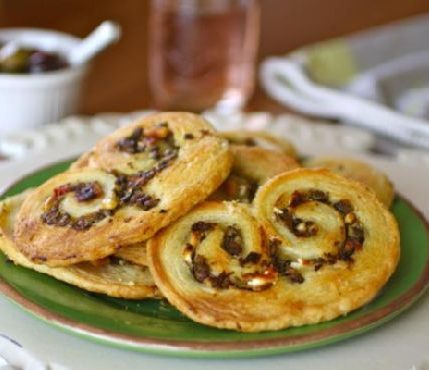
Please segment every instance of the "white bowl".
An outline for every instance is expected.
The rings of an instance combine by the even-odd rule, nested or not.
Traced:
[[[18,75],[0,73],[0,137],[10,132],[34,127],[56,121],[66,116],[77,112],[82,84],[88,65],[77,65],[56,71],[37,74],[24,74]],[[21,45],[33,47],[44,50],[59,52],[63,54],[68,54],[69,50],[78,43],[80,39],[64,33],[48,30],[24,28],[15,28],[11,29],[0,29],[0,42],[15,40]]]

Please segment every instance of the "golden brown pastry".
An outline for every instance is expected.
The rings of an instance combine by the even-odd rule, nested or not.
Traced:
[[[227,139],[231,144],[252,147],[259,147],[270,150],[274,150],[282,152],[287,155],[296,158],[297,154],[296,148],[294,146],[291,142],[283,138],[276,136],[264,131],[250,131],[243,130],[239,131],[222,131],[220,134]]]
[[[55,277],[57,279],[84,289],[93,292],[105,294],[111,296],[132,299],[140,299],[148,297],[159,297],[160,293],[156,287],[148,268],[133,264],[119,258],[107,258],[101,261],[81,263],[65,267],[49,267],[45,265],[35,264],[20,253],[15,244],[13,238],[13,228],[19,208],[25,198],[26,192],[17,196],[6,199],[0,203],[0,248],[6,255],[11,260],[18,265]]]
[[[120,223],[115,212],[120,203],[116,191],[116,177],[99,170],[87,170],[78,172],[68,172],[55,176],[29,194],[24,201],[16,218],[15,234],[14,238],[21,253],[34,262],[40,262],[52,265],[67,265],[82,261],[95,260],[103,258],[115,252],[120,245],[112,242],[111,237]]]
[[[80,156],[80,158],[76,161],[71,164],[69,168],[69,171],[75,171],[83,169],[90,167],[90,163],[92,159],[93,155],[93,151],[91,150],[87,152],[86,152]]]
[[[232,202],[205,202],[151,239],[148,244],[148,261],[157,286],[170,302],[194,321],[217,327],[250,332],[279,329],[330,320],[360,307],[374,298],[396,268],[399,257],[399,231],[393,217],[368,189],[360,184],[326,170],[297,169],[277,176],[258,189],[254,202],[254,215],[243,205]]]
[[[367,163],[355,159],[349,158],[325,157],[315,157],[304,162],[305,167],[315,168],[317,167],[326,168],[334,172],[346,177],[360,182],[372,189],[376,194],[378,198],[386,207],[390,207],[394,197],[394,187],[385,174]]]
[[[246,202],[251,202],[258,187],[275,175],[300,167],[299,163],[292,157],[278,151],[266,149],[259,147],[252,147],[240,145],[231,145],[231,150],[233,154],[233,164],[231,172],[229,176],[214,195],[210,198],[217,200],[238,200]]]
[[[147,249],[146,242],[141,242],[143,243],[138,243],[134,245],[120,248],[114,255],[114,256],[141,266],[147,266]]]
[[[152,170],[157,166],[165,167],[158,174],[168,179],[174,176],[176,183],[187,179],[181,176],[179,169],[184,170],[191,165],[197,169],[202,169],[201,162],[217,160],[225,163],[225,154],[228,150],[227,140],[220,138],[211,125],[199,115],[191,113],[173,112],[171,113],[158,113],[146,116],[132,124],[128,125],[117,130],[100,141],[89,153],[85,153],[73,166],[80,168],[87,167],[104,169],[109,172],[113,171],[127,175],[131,175]]]
[[[74,170],[55,176],[37,189],[26,199],[18,216],[15,232],[15,239],[20,251],[33,262],[56,266],[61,266],[104,258],[123,246],[142,242],[186,212],[213,192],[227,176],[230,170],[232,159],[227,141],[216,136],[210,125],[196,115],[188,113],[165,113],[149,116],[131,125],[120,129],[101,141],[89,156],[83,155],[84,168],[75,165]]]

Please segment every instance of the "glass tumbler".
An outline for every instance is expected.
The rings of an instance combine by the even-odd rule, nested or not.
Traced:
[[[258,0],[152,0],[149,27],[149,82],[153,98],[157,108],[167,110],[181,110],[198,112],[209,109],[221,112],[233,112],[241,109],[254,90],[256,56],[259,42],[260,12]]]

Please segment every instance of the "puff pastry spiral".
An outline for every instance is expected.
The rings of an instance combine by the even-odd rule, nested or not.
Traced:
[[[52,276],[57,279],[92,292],[105,294],[110,296],[131,299],[140,299],[150,297],[160,297],[160,293],[155,284],[148,268],[131,263],[119,258],[107,258],[101,261],[89,262],[85,262],[65,267],[51,267],[44,265],[34,263],[23,255],[17,248],[13,238],[13,231],[14,225],[19,208],[27,195],[27,193],[23,193],[17,196],[6,199],[0,203],[0,248],[6,255],[11,260],[18,265]]]
[[[20,251],[33,262],[56,266],[70,265],[79,262],[101,259],[112,254],[121,247],[142,242],[186,212],[213,192],[227,176],[230,170],[232,159],[227,141],[217,136],[211,126],[199,116],[191,113],[162,113],[149,116],[128,126],[121,128],[98,143],[92,151],[80,158],[70,171],[56,176],[35,190],[25,201],[17,217],[15,239]]]
[[[170,302],[195,321],[217,327],[250,332],[285,328],[329,320],[362,306],[374,297],[393,272],[399,260],[399,232],[393,217],[368,189],[356,182],[348,180],[327,170],[298,169],[277,176],[259,188],[255,197],[252,216],[249,207],[232,202],[206,202],[157,235],[148,244],[148,262],[157,285]]]

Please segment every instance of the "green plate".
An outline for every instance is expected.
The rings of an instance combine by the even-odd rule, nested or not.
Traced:
[[[50,324],[83,337],[108,344],[135,350],[176,356],[224,358],[229,357],[252,357],[290,352],[317,347],[349,338],[369,330],[391,319],[407,308],[421,296],[428,284],[429,276],[429,241],[428,226],[420,213],[408,202],[401,198],[397,198],[392,208],[400,227],[401,235],[401,260],[397,270],[379,296],[369,304],[345,316],[329,322],[272,332],[256,333],[249,334],[211,328],[192,322],[164,301],[152,299],[137,301],[110,298],[100,295],[92,294],[58,281],[48,276],[15,265],[7,260],[4,255],[0,254],[0,289],[7,297],[32,314]],[[64,171],[70,163],[64,162],[38,171],[24,178],[10,188],[3,196],[14,195],[29,187],[39,185],[55,174]]]

